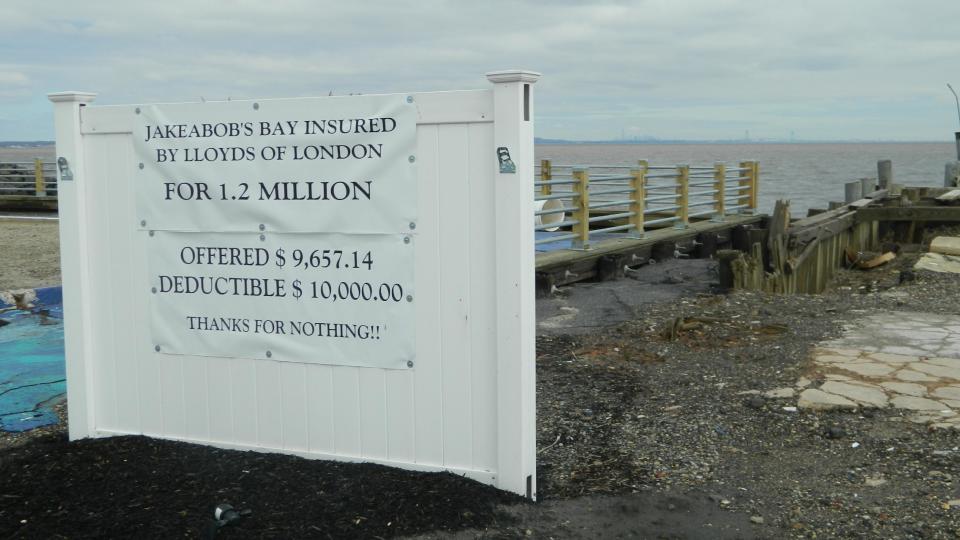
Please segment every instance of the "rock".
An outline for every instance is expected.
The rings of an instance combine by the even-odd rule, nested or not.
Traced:
[[[764,518],[760,516],[752,516],[749,518],[750,522],[756,524],[760,525],[764,524]]]
[[[796,386],[798,388],[805,388],[811,385],[812,381],[806,377],[802,377],[797,381]]]
[[[795,389],[788,387],[784,387],[771,390],[764,393],[765,397],[774,399],[785,398],[790,398],[794,397],[795,393]]]
[[[761,397],[757,396],[752,396],[746,400],[745,403],[746,406],[752,409],[756,409],[758,410],[763,408],[765,404],[765,400]]]
[[[882,478],[882,476],[875,476],[873,477],[869,477],[865,479],[864,484],[869,487],[878,487],[888,482],[886,479]]]
[[[806,389],[800,395],[798,402],[799,409],[814,410],[855,410],[858,408],[857,404],[843,397],[828,393],[818,389]]]
[[[836,381],[828,381],[822,385],[820,389],[825,392],[838,395],[858,403],[861,405],[878,408],[882,408],[888,406],[888,400],[886,394],[880,389],[876,387],[863,386]]]
[[[844,429],[838,426],[831,426],[825,430],[824,434],[826,438],[831,439],[838,439],[843,438],[846,434]]]
[[[898,395],[891,400],[890,402],[893,407],[910,410],[924,411],[935,410],[940,410],[945,408],[945,406],[939,402],[924,398],[910,396]]]

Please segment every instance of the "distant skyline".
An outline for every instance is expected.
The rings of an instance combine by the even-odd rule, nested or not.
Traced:
[[[536,136],[549,139],[594,140],[857,141],[950,141],[960,128],[955,102],[945,83],[960,87],[960,42],[950,21],[960,20],[960,2],[874,0],[771,2],[756,0],[621,1],[596,4],[532,0],[474,3],[434,0],[415,2],[346,2],[290,0],[266,3],[247,0],[201,2],[174,0],[156,3],[104,0],[94,2],[6,0],[0,46],[0,140],[52,140],[53,128],[48,92],[71,90],[98,92],[97,104],[137,103],[444,90],[488,87],[484,72],[520,67],[544,73],[535,87]]]

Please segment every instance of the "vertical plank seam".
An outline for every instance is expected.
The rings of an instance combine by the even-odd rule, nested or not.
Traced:
[[[303,365],[303,371],[301,379],[303,390],[303,401],[304,413],[303,417],[304,421],[304,433],[305,437],[304,444],[307,452],[311,452],[310,437],[310,406],[309,401],[307,381],[310,371],[309,366]]]
[[[181,391],[180,402],[181,400],[182,414],[182,430],[184,436],[188,436],[187,416],[186,395],[186,387],[184,363],[186,361],[184,356],[179,356],[179,368],[180,373],[179,378],[179,383]]]
[[[439,409],[440,453],[440,465],[446,465],[445,422],[446,411],[444,405],[442,384],[443,385],[444,368],[442,322],[438,325],[439,331],[439,345],[437,363],[438,377],[441,387]],[[435,136],[433,168],[435,172],[436,182],[436,187],[434,191],[436,195],[435,216],[435,236],[438,260],[441,243],[439,231],[442,225],[439,207],[442,200],[442,194],[440,188],[440,126],[436,125],[434,129]],[[442,283],[442,265],[437,265],[437,283]],[[443,300],[438,297],[437,311],[439,315]]]
[[[329,404],[328,409],[328,416],[330,424],[330,453],[337,453],[336,425],[336,420],[334,416],[335,407],[334,409],[333,385],[334,371],[333,367],[328,367],[328,377],[325,378],[329,381],[329,386],[325,389]]]
[[[362,388],[360,382],[360,368],[351,368],[355,375],[356,386],[356,390],[355,394],[356,398],[357,424],[358,422],[357,437],[358,456],[364,456],[363,439],[363,416],[361,408],[363,400],[361,398],[361,394]]]
[[[118,348],[116,326],[116,309],[110,309],[109,322],[109,343],[113,344],[110,351],[104,351],[111,357],[113,385],[114,425],[119,425],[119,385],[117,364],[118,358],[116,352]],[[114,289],[108,286],[105,291],[108,296],[106,305],[114,307],[116,296]],[[106,251],[107,261],[113,261],[114,242],[107,242]],[[109,232],[112,228],[112,214],[104,211],[104,218],[103,222]],[[107,193],[108,197],[103,197],[100,201],[110,201],[112,196],[116,191],[108,189],[105,182],[98,182]],[[105,263],[104,267],[110,271],[103,273],[112,278],[113,270],[110,265]],[[99,159],[101,152],[98,144],[92,146],[97,149],[96,154]],[[108,173],[97,178],[113,176]],[[115,160],[108,160],[107,164],[114,164]],[[114,283],[114,279],[108,279],[107,283]]]
[[[468,341],[465,354],[469,379],[467,387],[468,395],[470,427],[468,431],[470,439],[469,450],[469,461],[471,469],[475,469],[475,439],[474,435],[476,424],[476,419],[474,415],[474,390],[473,385],[475,378],[473,371],[473,345],[474,341],[471,329],[472,321],[472,269],[473,250],[468,250],[468,261],[465,272],[465,278],[464,304],[466,337]],[[471,184],[470,167],[470,150],[472,146],[472,131],[471,124],[465,125],[466,142],[465,161],[463,170],[466,193],[469,197]],[[471,205],[465,205],[467,232],[467,238],[472,238],[472,216]]]

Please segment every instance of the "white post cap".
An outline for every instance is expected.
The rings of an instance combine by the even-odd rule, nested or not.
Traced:
[[[535,83],[541,77],[541,73],[528,70],[504,70],[486,73],[486,78],[493,83],[507,83],[514,82]]]
[[[71,102],[88,103],[94,101],[97,95],[96,93],[72,91],[67,91],[48,94],[48,99],[52,102],[56,103],[63,102]]]

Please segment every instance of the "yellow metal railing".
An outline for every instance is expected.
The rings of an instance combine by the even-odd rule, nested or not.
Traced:
[[[556,165],[550,160],[542,160],[539,167],[538,180],[534,182],[537,192],[534,200],[538,201],[536,230],[552,232],[536,240],[538,244],[570,240],[571,249],[589,249],[592,234],[620,232],[631,238],[641,238],[649,228],[669,226],[681,229],[688,227],[692,220],[708,219],[721,222],[727,215],[756,212],[759,181],[759,167],[757,161],[742,161],[735,168],[719,161],[712,166],[650,166],[646,160],[639,160],[635,166],[582,166]]]
[[[56,167],[54,162],[45,162],[39,157],[30,162],[0,162],[0,195],[33,196],[44,197],[56,194]]]

